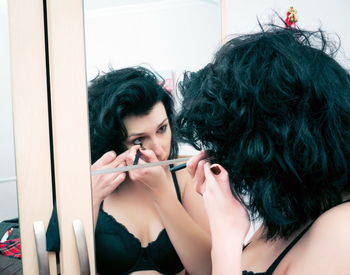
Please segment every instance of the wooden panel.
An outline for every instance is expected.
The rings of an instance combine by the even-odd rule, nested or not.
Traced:
[[[230,15],[229,9],[229,5],[228,1],[230,0],[220,0],[221,8],[221,41],[223,45],[227,41],[229,33],[229,28],[228,24]]]
[[[15,145],[17,184],[19,208],[21,241],[23,260],[23,268],[24,274],[38,274],[38,268],[33,227],[33,221],[43,221],[46,228],[52,211],[52,192],[50,158],[50,145],[47,100],[46,66],[45,55],[45,43],[43,13],[43,1],[39,0],[26,1],[8,0],[9,8],[10,42],[11,62],[11,73]],[[52,268],[55,269],[55,257],[51,255]]]
[[[90,156],[86,86],[85,60],[83,14],[82,0],[47,0],[48,34],[50,69],[50,77],[54,156],[57,208],[61,239],[61,273],[69,275],[79,274],[79,264],[72,223],[76,219],[80,219],[83,223],[85,230],[91,273],[95,273],[94,261],[93,228],[90,171]]]

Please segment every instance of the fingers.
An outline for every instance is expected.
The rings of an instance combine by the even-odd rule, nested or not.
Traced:
[[[126,173],[125,172],[120,174],[113,180],[112,185],[114,185],[112,189],[114,190],[115,189],[124,181],[126,177]]]
[[[124,172],[116,172],[114,173],[109,173],[105,174],[95,175],[92,176],[93,182],[99,182],[99,184],[107,184],[107,185],[114,181],[119,175],[124,174],[126,173]],[[114,167],[123,167],[126,165],[125,162],[123,162]]]
[[[207,163],[204,166],[204,172],[205,178],[206,190],[211,190],[208,192],[212,192],[217,193],[219,189],[222,194],[226,194],[226,196],[232,197],[236,202],[240,203],[239,195],[235,194],[234,190],[231,190],[229,177],[227,172],[221,165],[217,164],[209,165],[211,164]]]
[[[103,178],[103,181],[108,182],[114,181],[119,175],[124,174],[126,173],[124,172],[114,172],[116,173],[111,173],[103,174],[102,173],[101,178]],[[123,162],[118,164],[118,165],[112,167],[114,168],[118,168],[126,166],[126,164],[124,160]]]
[[[206,161],[202,160],[200,160],[197,165],[194,176],[193,177],[193,181],[195,188],[196,192],[202,195],[205,191],[206,187],[204,183],[205,181],[204,166],[206,163]]]
[[[159,161],[157,157],[154,152],[155,151],[145,149],[143,150],[141,150],[141,158],[146,162],[155,162]]]
[[[193,177],[195,176],[196,171],[198,164],[201,160],[204,160],[207,156],[206,152],[203,151],[201,152],[190,159],[187,163],[187,169],[190,175]]]
[[[126,159],[126,164],[129,165],[133,165],[135,160],[136,155],[138,150],[142,151],[140,145],[134,145],[136,146],[132,146],[129,150],[125,152],[126,154],[125,161]],[[140,162],[140,160],[137,161]]]
[[[229,179],[227,171],[220,165],[219,164],[215,164],[209,165],[211,164],[207,163],[204,166],[204,174],[206,181],[206,183],[207,187],[212,185],[213,184],[219,184],[221,189],[226,191],[224,192],[227,192],[232,193],[229,184]]]
[[[100,203],[102,201],[111,193],[124,181],[126,177],[126,173],[124,172],[115,172],[117,173],[112,173],[92,176],[92,184],[93,194],[94,200],[95,200]],[[125,166],[125,162],[124,161],[117,166],[117,167],[121,167]]]
[[[125,152],[117,156],[117,155],[114,151],[110,151],[108,152],[107,152],[91,166],[92,171],[93,170],[96,170],[106,168],[113,168],[117,167],[120,163],[124,162],[126,155],[127,152]]]
[[[143,149],[142,150],[140,145],[135,145],[130,148],[127,155],[126,160],[127,165],[133,165],[137,151],[140,150],[140,158],[138,163],[140,164],[143,163],[155,162],[159,161],[155,154],[152,150]]]
[[[111,163],[116,157],[116,153],[113,151],[108,151],[92,165],[92,168],[96,168],[105,166]]]
[[[218,180],[223,180],[227,178],[228,178],[228,174],[226,170],[219,164],[213,164],[211,165],[207,162],[205,166],[204,167],[204,174],[206,178],[214,178]]]

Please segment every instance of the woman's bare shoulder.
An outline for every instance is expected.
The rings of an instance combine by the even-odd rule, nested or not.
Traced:
[[[350,202],[346,202],[338,205],[328,210],[319,217],[315,221],[310,230],[310,236],[320,237],[324,235],[330,236],[334,235],[335,239],[343,237],[346,238],[346,237],[350,238]],[[344,235],[338,234],[341,232],[348,233]]]
[[[318,218],[317,218],[308,231],[298,244],[293,255],[293,259],[288,270],[287,274],[349,274],[350,266],[350,202],[337,205],[324,213]]]
[[[191,176],[186,168],[179,170],[176,173],[179,184],[181,192],[182,202],[183,206],[191,217],[209,233],[209,225],[208,220],[203,201],[202,196],[197,193],[194,185]]]
[[[180,187],[181,193],[183,196],[186,189],[186,185],[192,183],[192,179],[186,167],[182,169],[175,172],[176,173],[176,177],[179,185]],[[178,165],[182,164],[183,163],[178,163]]]

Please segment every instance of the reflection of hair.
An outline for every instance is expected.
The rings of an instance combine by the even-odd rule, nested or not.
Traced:
[[[273,26],[260,33],[237,37],[226,43],[216,55],[214,61],[196,73],[187,73],[180,87],[183,98],[183,108],[179,115],[177,122],[179,130],[185,142],[189,142],[197,148],[207,150],[211,161],[221,163],[229,171],[232,187],[243,200],[244,193],[249,195],[247,206],[255,215],[259,215],[266,226],[266,238],[271,239],[277,237],[286,238],[306,223],[341,201],[341,194],[350,189],[349,174],[350,166],[350,74],[338,64],[332,57],[335,52],[322,31],[310,32],[293,29],[284,29]]]
[[[106,151],[114,150],[118,155],[127,149],[124,143],[127,136],[127,132],[124,125],[123,120],[127,115],[147,115],[157,102],[163,102],[169,121],[169,125],[172,126],[174,117],[173,100],[170,94],[164,90],[153,73],[145,68],[141,67],[134,68],[126,68],[118,70],[113,70],[105,74],[99,76],[92,80],[88,89],[89,114],[90,130],[90,140],[92,156],[92,162],[94,162],[102,156]],[[178,146],[172,134],[170,158],[176,156],[178,152]]]

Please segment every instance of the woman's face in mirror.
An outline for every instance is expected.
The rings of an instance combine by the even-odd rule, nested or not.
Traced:
[[[124,120],[124,124],[127,131],[127,138],[125,142],[126,147],[129,148],[132,146],[141,142],[143,147],[154,152],[157,157],[159,161],[167,160],[170,154],[172,132],[169,123],[168,117],[164,106],[162,102],[157,102],[153,107],[149,113],[144,115],[138,116],[134,115],[126,116]]]

